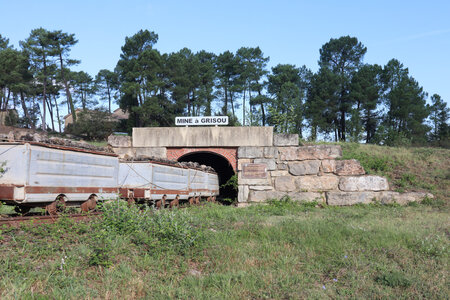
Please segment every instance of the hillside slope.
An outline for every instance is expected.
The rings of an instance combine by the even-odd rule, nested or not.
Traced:
[[[392,147],[352,143],[340,143],[343,150],[343,159],[358,159],[368,174],[375,174],[388,177],[391,189],[399,192],[412,191],[417,191],[430,192],[438,199],[448,204],[450,197],[450,150],[448,149],[425,147],[412,147],[408,148],[400,147]]]

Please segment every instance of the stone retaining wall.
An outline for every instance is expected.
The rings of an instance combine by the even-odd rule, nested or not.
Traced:
[[[267,146],[267,142],[259,146],[239,146],[237,152],[237,170],[239,186],[238,195],[238,204],[242,206],[252,203],[264,202],[269,199],[278,199],[287,196],[296,201],[316,201],[330,205],[351,205],[361,203],[367,204],[376,201],[383,203],[394,203],[404,204],[414,201],[420,201],[426,197],[432,198],[432,194],[414,192],[402,193],[390,191],[387,179],[379,176],[367,175],[364,169],[357,160],[342,160],[342,148],[337,145],[298,146],[298,134],[274,134],[272,145]],[[169,144],[165,147],[133,147],[133,143],[130,137],[122,136],[111,136],[108,141],[114,152],[122,156],[138,157],[142,155],[167,159]],[[234,159],[231,163],[234,169]]]
[[[406,193],[401,193],[390,191],[387,179],[383,177],[372,175],[367,175],[364,169],[357,160],[342,160],[342,151],[339,145],[293,146],[292,142],[295,138],[284,135],[281,139],[274,135],[274,143],[279,146],[267,147],[239,147],[238,152],[238,180],[239,184],[238,199],[239,204],[264,202],[270,199],[278,199],[287,196],[296,201],[315,201],[330,205],[351,205],[361,203],[366,204],[376,201],[383,203],[394,203],[405,204],[412,201],[420,201],[426,197],[434,197],[430,194],[414,192]],[[246,168],[259,167],[259,173],[255,174],[250,172],[246,175]],[[265,170],[261,170],[261,164],[266,166]]]

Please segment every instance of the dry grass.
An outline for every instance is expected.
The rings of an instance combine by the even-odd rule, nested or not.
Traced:
[[[97,298],[112,299],[167,298],[224,299],[283,298],[428,298],[441,299],[448,296],[448,230],[449,226],[448,209],[444,206],[415,205],[406,207],[372,205],[368,206],[315,208],[310,206],[288,202],[241,209],[214,205],[185,210],[192,218],[194,227],[201,228],[203,242],[182,254],[170,251],[161,252],[158,245],[151,246],[137,242],[128,234],[111,234],[108,238],[110,266],[91,266],[89,260],[98,244],[98,233],[95,224],[89,223],[72,224],[64,223],[33,228],[4,230],[0,247],[0,299],[43,297],[61,299]]]
[[[346,143],[341,143],[343,151],[343,157],[347,159],[353,158],[358,159],[365,168],[366,172],[386,176],[389,180],[392,189],[400,191],[425,191],[433,193],[437,197],[447,203],[450,199],[450,149],[437,148],[413,147],[409,148],[401,147],[391,147],[366,144]]]

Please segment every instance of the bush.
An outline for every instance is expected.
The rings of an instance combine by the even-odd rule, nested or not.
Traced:
[[[355,159],[359,161],[365,170],[369,173],[384,174],[387,172],[391,171],[394,164],[392,158],[386,155],[377,155],[373,153],[369,153],[358,144],[354,143],[347,143],[342,145],[344,149],[343,159]]]
[[[143,245],[147,247],[152,251],[159,254],[161,251],[172,250],[178,253],[183,254],[192,247],[196,246],[202,237],[201,229],[193,226],[194,222],[186,210],[155,210],[145,206],[140,208],[136,205],[129,206],[125,201],[119,200],[111,202],[104,203],[101,208],[103,212],[103,217],[100,224],[100,228],[113,235],[128,235],[136,245]]]
[[[91,266],[102,266],[108,268],[113,264],[112,259],[112,244],[107,233],[107,232],[100,230],[95,234],[95,238],[92,246],[92,252],[87,263]]]
[[[8,113],[6,117],[5,118],[5,125],[8,126],[15,126],[17,125],[19,120],[19,116],[16,110],[8,110]]]
[[[104,212],[101,224],[102,229],[112,233],[123,235],[132,234],[140,230],[147,230],[151,221],[149,217],[148,211],[150,208],[146,207],[142,210],[136,205],[128,205],[128,203],[122,200],[118,199],[113,201],[100,204],[100,210]]]
[[[152,215],[151,222],[151,229],[149,233],[153,235],[158,240],[162,247],[168,250],[173,250],[179,253],[186,253],[188,249],[196,245],[201,240],[202,236],[200,229],[193,226],[193,220],[185,210],[181,211],[162,211],[157,211]]]
[[[1,163],[0,161],[0,178],[6,171],[5,165],[6,167],[6,161],[2,161]]]
[[[395,272],[391,272],[384,274],[381,275],[376,278],[376,282],[377,282],[383,285],[391,287],[407,287],[411,285],[411,281],[402,273],[397,271],[393,271]]]
[[[445,236],[437,234],[433,234],[429,236],[428,236],[423,239],[418,243],[418,247],[420,250],[420,252],[426,255],[434,257],[448,255],[448,248],[446,242]]]
[[[99,109],[94,110],[84,111],[77,113],[77,122],[70,124],[66,127],[65,132],[83,138],[87,140],[105,140],[113,131],[116,125],[116,122],[112,121],[109,112]]]

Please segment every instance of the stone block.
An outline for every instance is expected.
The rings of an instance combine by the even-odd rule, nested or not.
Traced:
[[[254,161],[251,159],[238,159],[238,165],[237,167],[238,171],[242,171],[244,163],[245,164],[251,163]]]
[[[362,175],[366,174],[364,169],[357,160],[353,159],[349,160],[341,160],[335,161],[335,174],[340,176],[345,175]]]
[[[286,170],[274,170],[276,171],[271,171],[271,176],[274,177],[285,176],[289,176],[289,172]]]
[[[264,157],[267,158],[278,158],[278,148],[276,147],[264,147]]]
[[[276,162],[275,159],[263,158],[259,158],[261,159],[254,159],[254,163],[261,164],[266,164],[267,166],[267,170],[271,171],[272,170],[276,170],[277,168]]]
[[[287,170],[288,168],[288,164],[284,162],[278,162],[277,165],[277,169],[280,170]]]
[[[321,171],[325,173],[331,173],[335,172],[336,168],[336,160],[322,160]]]
[[[274,134],[273,137],[274,138],[273,142],[274,146],[297,146],[299,145],[299,141],[298,134]]]
[[[238,158],[262,158],[263,156],[263,147],[247,147],[243,146],[238,148]]]
[[[252,204],[244,202],[242,203],[238,203],[237,202],[236,207],[241,208],[245,208],[250,206]]]
[[[268,147],[273,146],[273,127],[265,126],[197,126],[184,127],[180,126],[178,127],[137,127],[133,128],[133,146],[136,147],[229,147],[252,146],[261,146]]]
[[[280,157],[281,160],[316,160],[333,159],[338,158],[342,156],[342,148],[338,145],[317,145],[313,146],[289,147],[279,147]]]
[[[295,191],[287,194],[293,201],[307,202],[311,202],[316,201],[320,203],[325,203],[326,200],[325,193],[311,192],[301,192]]]
[[[273,190],[273,187],[270,185],[258,186],[256,185],[252,186],[254,185],[250,186],[249,185],[249,190],[265,191],[272,190]]]
[[[281,199],[286,193],[278,191],[260,191],[252,190],[251,192],[250,190],[248,201],[251,202],[263,202],[272,199]]]
[[[239,185],[238,188],[238,201],[239,203],[246,202],[248,201],[249,191],[249,187],[246,185]]]
[[[132,147],[132,140],[130,136],[125,136],[112,135],[108,136],[108,145],[109,145],[115,148],[122,147]]]
[[[295,182],[293,177],[291,176],[280,176],[275,178],[274,185],[276,191],[287,192],[294,191],[296,188]]]
[[[301,191],[309,191],[307,192],[322,191],[337,190],[339,182],[339,177],[332,175],[326,175],[324,176],[306,176],[296,177],[296,181],[297,189]]]
[[[310,161],[294,162],[290,162],[289,165],[289,172],[293,175],[297,176],[302,175],[317,175],[319,172],[319,168],[321,164],[321,161],[317,160],[308,160]]]
[[[339,189],[342,191],[380,191],[389,190],[389,186],[386,178],[378,176],[369,175],[365,176],[360,176],[356,177],[354,176],[344,177],[340,177],[339,185]]]
[[[271,179],[270,172],[267,172],[267,174],[265,178],[258,178],[254,179],[242,178],[242,171],[238,171],[238,181],[240,185],[271,185]]]
[[[118,158],[132,157],[136,157],[135,149],[130,147],[125,147],[115,148],[113,147],[112,149],[114,153],[118,155],[120,157]]]
[[[435,198],[432,194],[428,193],[418,192],[413,192],[401,193],[390,191],[384,191],[380,193],[379,201],[384,204],[397,203],[401,205],[405,205],[411,202],[418,202],[422,201],[425,197],[431,198]]]
[[[164,147],[144,147],[140,148],[134,148],[135,150],[135,154],[137,157],[140,156],[150,157],[167,159],[167,149]]]
[[[378,200],[379,198],[379,193],[373,192],[326,192],[327,205],[340,206],[359,204],[368,204]]]

